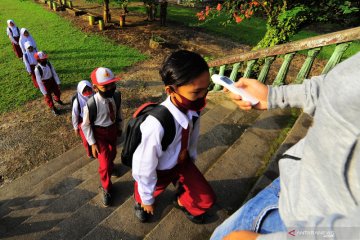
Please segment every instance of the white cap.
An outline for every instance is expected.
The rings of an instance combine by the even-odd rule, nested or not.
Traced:
[[[102,67],[101,67],[94,69],[90,76],[93,84],[100,85],[104,85],[108,84],[112,82],[119,81],[120,79],[121,78],[116,78],[110,69]]]

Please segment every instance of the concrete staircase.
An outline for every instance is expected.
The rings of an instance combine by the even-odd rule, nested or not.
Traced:
[[[217,195],[217,203],[208,214],[206,224],[196,225],[187,220],[181,211],[173,208],[171,201],[174,194],[174,189],[171,185],[158,199],[156,205],[156,213],[149,223],[140,223],[135,217],[133,211],[134,201],[132,196],[133,190],[133,182],[130,169],[120,164],[121,143],[118,147],[118,154],[115,162],[122,172],[120,177],[112,179],[114,185],[113,206],[106,208],[102,207],[98,188],[100,184],[97,171],[98,165],[97,160],[90,160],[86,158],[84,150],[80,145],[21,177],[10,184],[0,189],[0,239],[24,239],[28,240],[71,239],[188,239],[208,239],[213,230],[218,225],[240,206],[249,194],[256,190],[251,190],[271,156],[278,146],[279,138],[293,121],[294,115],[292,110],[256,111],[245,112],[238,109],[235,104],[223,97],[223,93],[210,93],[207,107],[203,113],[201,120],[201,133],[198,145],[198,157],[196,164],[211,184]],[[297,131],[298,136],[306,131]],[[298,120],[295,125],[303,126]]]

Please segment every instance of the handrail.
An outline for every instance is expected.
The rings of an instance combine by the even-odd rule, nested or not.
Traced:
[[[267,57],[280,55],[295,52],[302,50],[311,49],[329,45],[347,42],[356,40],[360,40],[360,27],[355,27],[357,28],[353,28],[332,33],[322,35],[309,38],[275,46],[269,48],[252,51],[245,53],[237,54],[221,58],[216,59],[208,62],[209,67],[213,67],[241,62],[251,60]]]

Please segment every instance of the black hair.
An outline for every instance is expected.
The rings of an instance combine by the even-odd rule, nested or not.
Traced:
[[[180,50],[173,53],[165,59],[164,63],[159,71],[160,75],[165,86],[172,85],[179,86],[186,85],[206,71],[209,71],[209,67],[205,60],[197,53],[185,50]]]

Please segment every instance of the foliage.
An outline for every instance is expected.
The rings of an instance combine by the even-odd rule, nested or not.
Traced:
[[[28,1],[0,0],[0,15],[3,20],[0,24],[1,30],[6,28],[6,19],[13,19],[18,26],[27,28],[34,38],[38,46],[39,50],[43,50],[49,55],[49,59],[60,77],[62,89],[70,88],[75,89],[76,84],[83,79],[89,79],[90,72],[95,68],[101,66],[109,67],[116,73],[122,72],[124,68],[145,59],[146,57],[134,49],[118,44],[96,35],[85,33],[72,25],[72,23],[55,14],[44,9],[41,5]],[[14,54],[9,40],[5,34],[0,34],[0,46],[2,50],[0,54],[0,76],[1,82],[0,105],[0,113],[11,110],[18,106],[22,105],[29,100],[38,98],[42,96],[39,90],[33,87],[31,80],[26,71],[23,62],[18,60]],[[31,19],[28,16],[31,11]]]
[[[263,38],[255,48],[263,48],[287,42],[291,36],[295,34],[304,24],[314,21],[326,21],[330,19],[336,20],[347,15],[356,14],[359,10],[359,6],[356,5],[357,1],[325,0],[314,1],[304,0],[225,0],[223,4],[218,4],[215,9],[208,6],[197,14],[198,19],[201,21],[206,21],[212,18],[217,17],[224,13],[227,15],[227,19],[223,24],[228,24],[233,21],[240,23],[245,19],[251,18],[255,12],[266,15],[267,20],[267,30]]]

